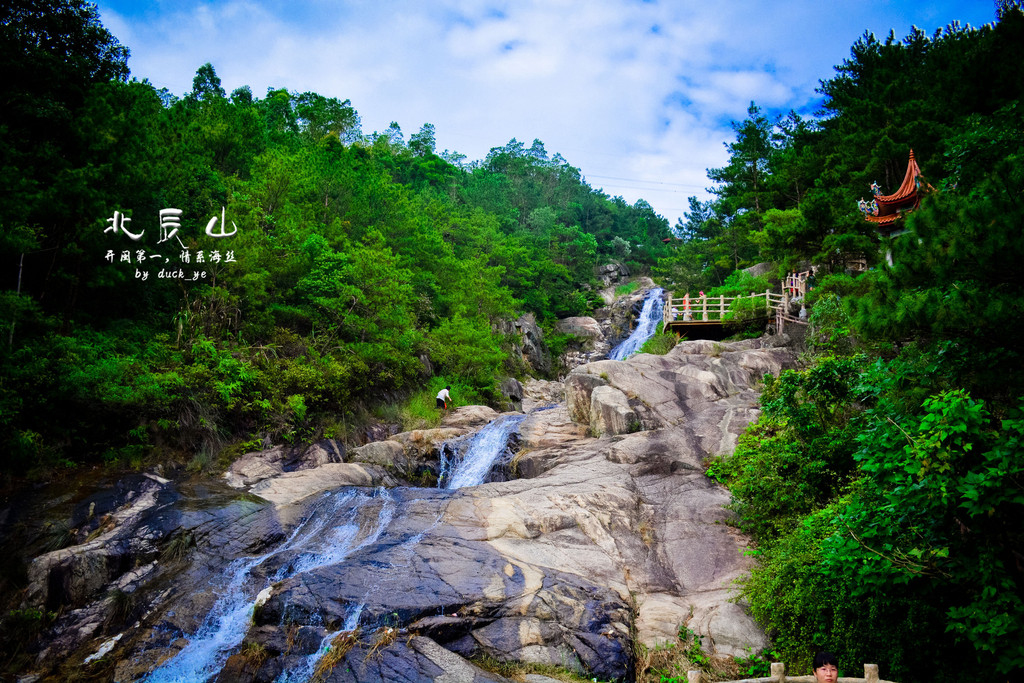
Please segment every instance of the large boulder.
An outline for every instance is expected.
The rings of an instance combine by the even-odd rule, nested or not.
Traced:
[[[517,409],[521,410],[525,393],[525,388],[521,382],[514,378],[507,378],[500,383],[499,388],[502,395]]]
[[[581,340],[584,347],[591,348],[598,342],[604,341],[604,334],[598,322],[593,317],[579,316],[560,319],[555,324],[555,329],[560,333],[574,336]]]
[[[354,463],[330,463],[314,470],[304,470],[284,473],[280,476],[263,480],[249,488],[249,493],[256,495],[279,506],[292,505],[317,495],[343,487],[352,486],[364,487],[393,486],[398,485],[398,479],[390,473],[388,467],[381,465]]]
[[[411,463],[410,459],[406,454],[406,448],[397,441],[390,440],[370,443],[353,449],[349,452],[350,461],[373,464],[385,467],[396,467],[402,469],[407,469]]]
[[[533,379],[529,379],[524,386],[522,404],[523,412],[531,413],[538,409],[543,409],[554,406],[562,401],[564,396],[564,387],[562,382]]]
[[[571,418],[578,423],[590,425],[590,409],[592,393],[596,387],[607,386],[608,382],[604,377],[589,372],[573,371],[566,379],[564,383],[564,392],[566,407]]]
[[[120,662],[117,680],[142,680],[159,662],[203,648],[201,627],[209,614],[241,615],[231,633],[217,632],[226,650],[214,669],[218,682],[280,680],[284,672],[303,672],[332,636],[333,681],[453,680],[501,681],[471,665],[472,658],[530,662],[572,669],[588,678],[623,680],[630,675],[633,642],[651,647],[676,641],[681,624],[701,634],[711,657],[745,656],[768,642],[736,595],[736,583],[751,566],[746,539],[734,529],[729,492],[703,474],[708,456],[731,452],[741,431],[758,415],[756,385],[764,374],[795,366],[792,353],[754,341],[733,344],[685,342],[664,357],[640,354],[624,362],[602,360],[574,369],[564,383],[564,400],[553,406],[538,405],[559,393],[549,384],[526,384],[536,408],[520,423],[519,450],[508,467],[519,477],[455,490],[395,486],[394,469],[435,459],[447,440],[465,436],[492,414],[477,409],[454,411],[445,419],[460,425],[397,434],[389,440],[348,451],[347,462],[276,474],[249,485],[249,494],[199,500],[189,495],[167,507],[149,506],[156,521],[124,523],[120,539],[186,532],[197,541],[185,559],[165,565],[144,554],[116,577],[108,572],[95,585],[82,581],[74,612],[61,616],[58,630],[71,636],[40,650],[39,670],[46,671],[54,651],[78,665],[88,656]],[[145,595],[134,622],[107,632],[98,606],[104,580]],[[72,594],[66,590],[51,601],[45,591],[59,585],[65,554],[39,560],[32,577],[34,604],[54,605]],[[92,558],[83,546],[79,575],[92,570]]]
[[[289,472],[316,468],[329,463],[341,463],[345,458],[345,446],[333,439],[325,439],[310,445],[298,448],[281,445],[244,454],[233,462],[223,476],[227,485],[240,489],[249,487],[263,480]]]
[[[443,416],[442,423],[444,427],[468,430],[482,427],[497,417],[499,413],[490,407],[481,405],[466,405],[458,408]]]
[[[624,264],[614,263],[610,263],[595,267],[595,275],[602,283],[605,288],[613,286],[629,277],[630,274],[628,269]]]
[[[552,366],[552,360],[544,339],[543,333],[532,313],[527,313],[512,321],[507,320],[499,322],[497,328],[499,332],[509,335],[514,335],[513,350],[521,359],[527,368],[542,375],[546,375],[550,373]]]
[[[589,418],[589,422],[595,436],[612,436],[638,430],[640,423],[637,414],[631,407],[625,394],[617,388],[609,386],[597,386],[592,390]]]

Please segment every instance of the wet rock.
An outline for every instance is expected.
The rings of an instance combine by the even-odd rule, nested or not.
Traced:
[[[148,524],[154,510],[170,505],[178,498],[167,481],[152,475],[132,475],[118,482],[111,494],[103,496],[99,506],[96,497],[89,498],[84,504],[87,518],[77,517],[83,523],[90,517],[97,522],[86,542],[40,555],[32,561],[28,569],[29,584],[24,599],[25,606],[42,608],[52,611],[64,606],[79,607],[92,599],[115,580],[136,566],[152,560],[159,555],[159,543],[170,531],[160,524]],[[96,509],[108,511],[97,519]]]
[[[417,624],[443,644],[471,635],[475,650],[499,659],[554,664],[576,661],[578,669],[617,679],[627,668],[628,611],[618,592],[601,586],[575,572],[565,572],[510,560],[494,546],[492,534],[474,532],[481,518],[502,525],[487,508],[475,508],[470,500],[438,498],[406,501],[396,513],[413,527],[384,543],[370,544],[340,564],[323,567],[279,584],[258,617],[261,625],[284,622],[340,624],[355,604],[362,606],[362,622],[368,629],[389,624]],[[411,544],[407,540],[416,537],[415,527],[429,523],[431,542]],[[539,532],[522,531],[515,535],[536,536]]]
[[[444,427],[460,429],[467,431],[482,427],[498,417],[499,413],[490,407],[481,405],[468,405],[459,407],[443,416],[442,423]]]
[[[515,478],[449,491],[426,488],[370,489],[396,483],[387,463],[435,463],[442,443],[470,433],[483,411],[464,410],[455,426],[406,433],[348,452],[348,462],[282,472],[248,486],[266,500],[211,482],[189,484],[170,504],[139,507],[147,494],[121,495],[119,504],[94,502],[117,522],[112,530],[97,526],[112,549],[119,543],[148,543],[151,554],[168,548],[171,539],[193,539],[182,559],[165,562],[136,551],[131,565],[105,574],[107,585],[139,597],[135,621],[112,632],[102,587],[79,581],[78,608],[61,616],[46,656],[75,653],[78,663],[109,645],[117,680],[138,680],[183,649],[221,598],[235,590],[260,606],[247,615],[220,660],[216,681],[269,681],[308,665],[307,655],[320,651],[324,637],[358,617],[359,633],[325,679],[331,681],[503,680],[476,668],[465,658],[484,654],[499,660],[552,663],[604,681],[630,679],[630,633],[649,647],[674,640],[682,623],[702,634],[713,656],[742,656],[767,642],[735,594],[735,583],[750,567],[745,538],[730,525],[729,493],[702,474],[707,456],[730,452],[743,428],[758,415],[755,384],[766,371],[776,373],[795,364],[790,352],[755,341],[732,344],[685,342],[665,356],[638,355],[624,362],[601,361],[576,368],[565,381],[564,400],[552,408],[536,409],[520,423],[519,450],[508,465]],[[64,555],[39,561],[34,600],[46,604],[50,584],[61,586]],[[525,393],[535,405],[559,396],[558,385],[528,382]],[[98,556],[79,553],[83,578]],[[61,601],[74,591],[60,588]]]
[[[443,671],[443,675],[433,680],[441,680],[464,681],[468,683],[502,683],[509,680],[482,670],[434,642],[428,638],[420,637],[414,637],[408,642],[412,649],[438,667]]]
[[[283,473],[311,469],[330,463],[342,463],[345,458],[345,448],[343,444],[332,439],[324,439],[314,444],[298,448],[283,446],[275,446],[265,450],[246,453],[232,463],[223,476],[228,485],[239,489],[249,487],[259,482]]]
[[[279,506],[290,505],[324,492],[347,486],[371,487],[380,486],[396,486],[399,482],[380,465],[356,463],[330,463],[313,470],[306,470],[284,473],[277,477],[264,480],[249,488],[249,492]]]
[[[344,656],[327,674],[325,681],[329,683],[421,683],[425,681],[451,681],[461,683],[511,683],[509,680],[483,670],[425,637],[414,636],[396,640],[384,646],[376,647],[371,643],[360,643]]]

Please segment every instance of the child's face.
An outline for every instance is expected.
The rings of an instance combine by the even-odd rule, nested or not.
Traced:
[[[836,683],[838,676],[838,670],[834,665],[826,664],[814,670],[814,677],[818,683]]]

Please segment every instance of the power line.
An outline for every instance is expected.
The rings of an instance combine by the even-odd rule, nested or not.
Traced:
[[[584,178],[598,178],[651,184],[704,189],[704,185],[699,185],[683,183],[676,183],[630,178],[615,177],[592,174],[582,173]]]

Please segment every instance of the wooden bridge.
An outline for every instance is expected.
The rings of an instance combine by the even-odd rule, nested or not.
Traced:
[[[735,325],[751,322],[774,320],[777,332],[783,332],[786,324],[807,324],[805,308],[798,317],[789,313],[791,301],[806,296],[809,271],[789,275],[782,283],[782,293],[774,293],[768,290],[762,293],[752,293],[748,296],[728,296],[708,297],[701,294],[695,297],[688,294],[677,298],[671,293],[666,298],[663,314],[663,333],[671,332],[680,336],[685,335],[692,339],[721,339],[729,335]]]

